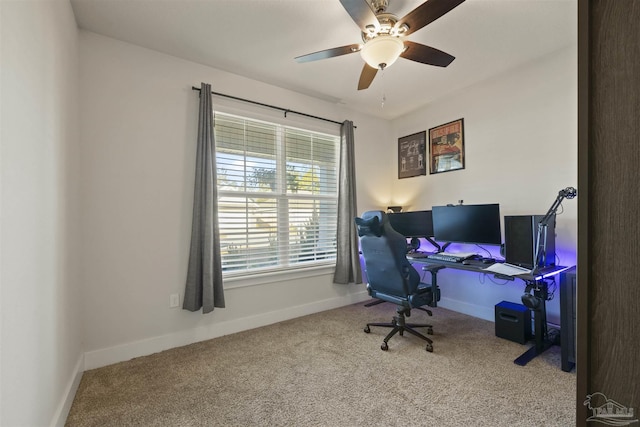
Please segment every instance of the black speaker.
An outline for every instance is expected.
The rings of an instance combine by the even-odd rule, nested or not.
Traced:
[[[534,267],[535,263],[536,247],[538,231],[538,224],[544,215],[517,215],[517,216],[504,216],[505,230],[505,262],[530,269]],[[541,266],[555,265],[555,214],[547,224],[546,243],[546,255]],[[542,236],[540,240],[540,246],[543,242]]]

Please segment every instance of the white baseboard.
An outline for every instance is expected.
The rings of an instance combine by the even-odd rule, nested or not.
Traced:
[[[172,348],[183,346],[210,339],[287,320],[368,300],[370,298],[367,292],[363,290],[349,295],[329,299],[248,317],[202,326],[192,329],[132,342],[112,347],[86,352],[84,356],[84,370],[89,370],[128,360],[137,357],[145,356]]]
[[[490,321],[495,322],[495,308],[471,304],[470,303],[444,297],[440,297],[442,299],[438,302],[438,306],[454,311]]]
[[[53,427],[64,427],[83,374],[84,360],[84,354],[80,354],[79,358],[74,369],[73,375],[70,379],[62,399],[55,413],[50,425]]]

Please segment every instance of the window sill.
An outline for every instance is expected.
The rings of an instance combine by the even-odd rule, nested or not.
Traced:
[[[249,276],[224,277],[224,290],[229,289],[252,286],[265,284],[306,278],[333,274],[335,270],[335,264],[309,267],[286,270],[280,270],[253,274]]]

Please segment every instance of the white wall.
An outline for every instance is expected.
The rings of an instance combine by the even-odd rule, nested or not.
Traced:
[[[498,76],[460,92],[393,122],[393,131],[395,139],[458,119],[464,118],[466,160],[465,169],[393,181],[394,203],[413,209],[430,209],[432,205],[457,204],[460,199],[466,204],[500,203],[501,215],[545,214],[555,200],[560,189],[577,184],[577,50],[575,46],[554,53],[506,74]],[[479,274],[444,270],[439,277],[442,290],[443,306],[490,320],[494,318],[493,306],[504,299],[519,303],[524,287],[518,282],[499,285]],[[577,200],[565,200],[557,218],[556,239],[557,253],[561,265],[576,264],[577,220]],[[549,320],[557,324],[559,320],[559,292],[548,305]],[[458,246],[459,251],[480,251],[474,246]],[[499,247],[486,246],[499,258]]]
[[[68,1],[1,1],[0,5],[1,49],[0,240],[1,336],[1,400],[0,426],[30,426],[61,425],[64,421],[81,375],[82,357],[80,307],[82,303],[77,271],[78,234],[77,175],[78,142],[77,129],[77,27]]]
[[[183,293],[188,259],[194,174],[197,121],[198,93],[190,89],[204,81],[212,84],[213,90],[339,121],[354,120],[357,158],[366,166],[358,169],[359,202],[362,208],[381,207],[375,197],[388,198],[391,183],[386,174],[388,154],[380,155],[374,148],[389,140],[390,128],[388,123],[348,111],[339,106],[87,32],[81,32],[81,75],[82,205],[84,310],[86,367],[90,368],[167,348],[366,299],[365,285],[336,285],[332,283],[332,269],[321,271],[310,277],[272,277],[271,283],[233,282],[225,293],[226,307],[205,315],[167,307],[170,293]],[[250,110],[265,117],[282,120],[281,112],[214,97],[214,108],[235,112]],[[338,126],[290,115],[286,122],[294,124],[307,120],[306,125],[340,132]]]

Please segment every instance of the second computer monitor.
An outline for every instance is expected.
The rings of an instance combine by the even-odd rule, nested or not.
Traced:
[[[501,221],[500,217],[499,204],[484,204],[480,205],[460,205],[434,206],[432,210],[434,235],[434,239],[439,242],[479,244],[501,245],[502,241],[501,232]]]
[[[425,238],[434,236],[431,210],[425,210],[423,211],[417,211],[394,213],[388,215],[390,224],[394,230],[406,237],[415,238],[425,237]]]

